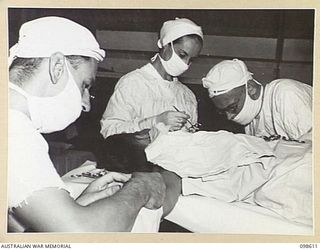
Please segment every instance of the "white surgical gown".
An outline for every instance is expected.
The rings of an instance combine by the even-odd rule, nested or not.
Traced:
[[[13,110],[9,110],[8,157],[8,181],[7,185],[8,189],[8,206],[10,209],[18,206],[27,201],[27,198],[34,192],[46,188],[52,187],[66,189],[66,187],[57,172],[49,156],[47,143],[40,133],[36,130],[31,121],[26,115],[21,112]]]
[[[26,228],[14,215],[11,211],[12,208],[20,206],[23,204],[28,202],[28,197],[32,195],[35,192],[47,188],[55,188],[68,190],[58,174],[48,154],[48,144],[39,132],[34,127],[30,119],[23,113],[15,110],[9,109],[8,132],[8,170],[7,181],[8,207],[9,211],[8,218],[8,225],[9,231],[19,232],[23,232]]]
[[[49,148],[47,143],[40,133],[34,127],[30,119],[24,114],[18,111],[9,109],[8,157],[8,206],[9,210],[8,219],[8,223],[10,231],[19,232],[23,232],[27,227],[19,221],[11,211],[12,208],[20,206],[25,202],[27,205],[28,199],[34,192],[47,188],[54,188],[63,189],[73,195],[76,188],[82,188],[68,183],[64,183],[55,168],[49,156],[48,152]],[[162,214],[162,208],[155,210],[151,210],[143,208],[140,211],[133,226],[132,232],[157,232],[159,227],[160,221]],[[86,186],[85,184],[77,195],[79,195]]]
[[[174,105],[181,111],[185,111],[190,117],[190,121],[193,123],[197,122],[197,102],[195,96],[191,90],[176,79],[169,81],[163,79],[153,66],[149,63],[141,68],[131,72],[122,77],[117,84],[100,122],[101,126],[101,133],[104,138],[115,134],[136,132],[145,129],[152,129],[155,125],[155,117],[165,111],[175,111]]]
[[[290,139],[298,139],[312,131],[312,87],[297,81],[289,79],[279,79],[273,81],[265,86],[265,91],[262,109],[260,113],[245,129],[246,134],[257,136],[264,136],[279,135],[284,136]]]

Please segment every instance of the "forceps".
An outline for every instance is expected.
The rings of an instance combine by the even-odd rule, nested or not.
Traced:
[[[194,124],[192,124],[192,123],[189,119],[185,120],[190,124],[190,128],[187,130],[190,132],[195,132],[199,130],[202,124],[198,123],[198,122]],[[173,106],[173,107],[176,111],[181,112],[177,107]]]

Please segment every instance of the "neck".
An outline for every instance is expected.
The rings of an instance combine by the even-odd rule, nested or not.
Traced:
[[[173,81],[173,77],[166,72],[159,58],[160,55],[158,55],[155,60],[150,63],[153,65],[153,66],[161,76],[164,80],[171,81]]]

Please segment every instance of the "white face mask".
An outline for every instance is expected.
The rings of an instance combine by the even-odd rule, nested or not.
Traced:
[[[237,123],[242,125],[246,125],[250,123],[259,113],[261,109],[262,103],[263,91],[263,87],[261,86],[259,99],[255,100],[254,100],[249,96],[247,88],[247,83],[246,85],[246,97],[245,102],[242,109],[241,110],[232,120]]]
[[[68,81],[64,89],[58,95],[50,97],[41,97],[33,96],[29,94],[19,87],[14,84],[9,83],[9,88],[16,90],[18,92],[27,98],[27,99],[31,120],[36,129],[41,133],[49,133],[62,130],[77,119],[80,116],[82,108],[82,99],[80,90],[77,85],[67,65]]]
[[[159,54],[159,56],[161,63],[168,74],[172,76],[178,76],[185,72],[189,67],[190,66],[187,64],[175,53],[174,48],[172,42],[171,43],[172,55],[170,59],[167,61],[163,60]]]

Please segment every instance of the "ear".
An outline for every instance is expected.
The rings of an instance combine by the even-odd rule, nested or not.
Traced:
[[[65,57],[61,52],[57,52],[53,54],[52,54],[49,59],[49,72],[52,83],[55,84],[59,81],[62,76],[64,72],[65,66]]]
[[[167,61],[168,60],[171,58],[173,51],[172,53],[171,43],[169,43],[165,45],[160,49],[160,55],[163,59]]]
[[[254,100],[255,100],[260,96],[261,86],[260,86],[255,82],[253,80],[249,80],[247,84],[248,93],[250,97]]]

